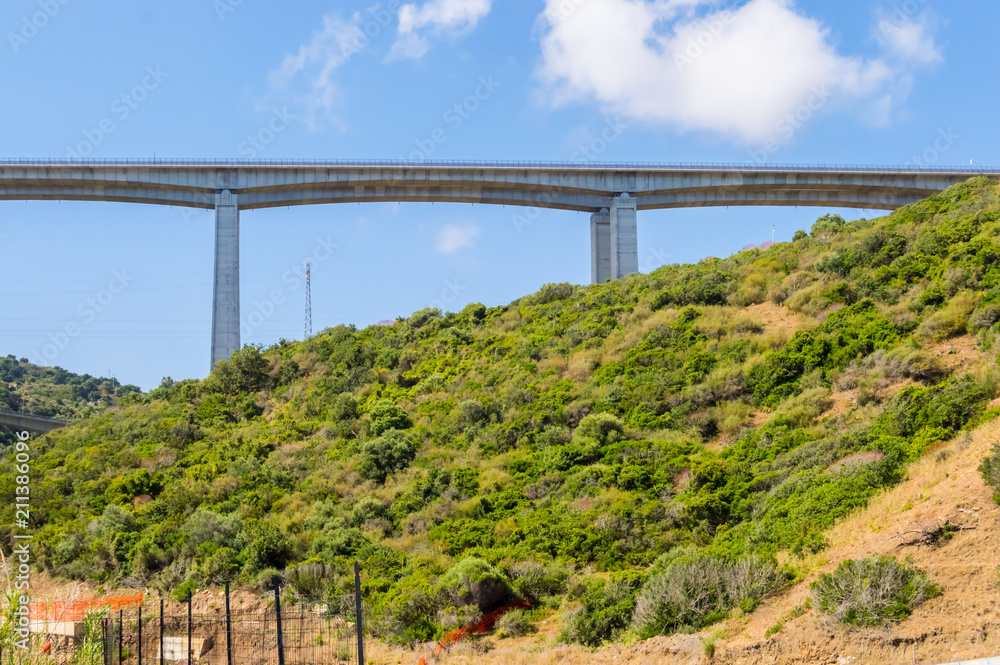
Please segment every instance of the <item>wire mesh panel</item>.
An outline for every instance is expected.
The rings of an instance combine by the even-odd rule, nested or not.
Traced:
[[[143,616],[140,644],[138,616],[132,616],[125,621],[125,658],[122,665],[138,665],[140,654],[144,665],[185,665],[188,661],[202,665],[347,665],[358,665],[356,622],[353,612],[347,615],[332,611],[325,604],[309,607],[296,606],[281,610],[281,644],[284,658],[279,656],[278,617],[273,607],[254,612],[236,611],[231,613],[228,622],[224,611],[211,615],[193,614],[189,620],[187,613]]]
[[[121,631],[121,625],[118,619],[112,618],[103,618],[100,621],[101,641],[100,639],[102,657],[100,662],[104,665],[120,665]],[[84,662],[88,662],[84,653],[84,657],[79,659]],[[84,652],[86,651],[86,645],[84,645]]]

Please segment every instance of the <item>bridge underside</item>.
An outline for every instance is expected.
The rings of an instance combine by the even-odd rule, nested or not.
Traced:
[[[5,426],[15,431],[26,431],[39,434],[47,433],[66,426],[65,421],[24,413],[12,412],[5,410],[0,410],[0,426]]]
[[[287,206],[371,202],[425,202],[464,203],[544,208],[591,213],[592,282],[599,283],[638,272],[637,212],[642,210],[728,206],[804,206],[891,210],[916,202],[980,173],[955,170],[806,168],[802,169],[761,168],[757,169],[652,166],[624,168],[620,165],[495,165],[403,164],[188,162],[0,162],[0,200],[114,201],[216,210],[215,286],[213,303],[212,366],[240,347],[239,278],[239,211]]]
[[[591,213],[607,207],[612,197],[630,190],[615,192],[586,192],[569,189],[551,190],[547,189],[469,186],[429,187],[337,187],[283,188],[279,190],[238,190],[241,210],[340,203],[425,202],[503,205],[555,209]],[[872,187],[864,189],[832,186],[823,188],[747,186],[702,187],[652,192],[629,192],[636,200],[637,210],[729,206],[804,206],[891,210],[926,198],[941,190],[892,187]],[[44,200],[122,202],[208,209],[215,209],[219,190],[190,190],[150,188],[140,189],[116,186],[54,187],[49,186],[13,187],[0,184],[0,200]]]

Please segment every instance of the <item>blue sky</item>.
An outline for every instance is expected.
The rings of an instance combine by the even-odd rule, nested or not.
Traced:
[[[995,79],[1000,53],[993,45],[1000,7],[989,2],[761,0],[708,2],[700,0],[419,0],[410,3],[220,0],[7,0],[0,8],[0,144],[5,157],[89,157],[382,158],[902,164],[923,161],[938,165],[998,164]],[[164,377],[202,377],[208,373],[214,216],[206,212],[113,203],[0,202],[0,351],[152,388]],[[302,263],[312,259],[314,329],[350,322],[361,327],[433,305],[455,311],[469,302],[504,304],[549,282],[589,282],[589,219],[581,213],[538,211],[527,225],[514,223],[514,209],[467,205],[369,204],[243,212],[242,220],[242,307],[245,318],[280,288],[288,297],[258,325],[247,326],[244,342],[267,344],[303,336]],[[789,239],[824,209],[724,208],[640,213],[641,269],[733,253],[748,243]],[[69,324],[81,331],[47,359],[43,349]],[[877,214],[847,211],[850,218]]]

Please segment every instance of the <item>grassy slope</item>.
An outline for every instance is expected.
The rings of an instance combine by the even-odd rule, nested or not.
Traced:
[[[504,308],[471,307],[446,317],[427,309],[388,327],[328,330],[305,343],[241,353],[203,382],[190,381],[120,401],[123,406],[38,441],[36,505],[41,565],[58,575],[165,586],[212,583],[237,571],[248,581],[270,566],[285,567],[310,559],[333,564],[330,571],[298,586],[333,590],[347,584],[348,560],[361,558],[384,631],[402,638],[426,638],[447,625],[451,606],[470,602],[441,578],[457,559],[473,554],[496,566],[500,581],[549,605],[580,609],[576,640],[615,639],[628,624],[635,593],[658,554],[690,545],[727,557],[794,552],[799,562],[827,546],[823,531],[902,478],[927,447],[991,416],[983,411],[996,392],[991,363],[973,373],[938,362],[926,349],[944,339],[971,332],[982,350],[995,355],[993,323],[1000,317],[1000,230],[996,184],[979,179],[879,220],[816,228],[816,237],[586,288],[553,284]],[[767,301],[792,309],[794,326],[760,320],[744,307]],[[522,561],[556,561],[544,583],[526,583]],[[12,495],[12,474],[0,475],[3,496]]]

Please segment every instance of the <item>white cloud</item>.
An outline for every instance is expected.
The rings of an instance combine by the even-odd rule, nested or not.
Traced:
[[[889,53],[902,59],[927,64],[931,64],[943,61],[943,56],[935,42],[929,22],[926,15],[914,19],[907,16],[894,16],[890,14],[882,14],[878,21],[878,37],[881,44]]]
[[[745,142],[765,141],[776,134],[785,118],[804,107],[812,114],[835,99],[837,103],[878,100],[883,108],[896,106],[907,86],[899,85],[912,62],[925,62],[919,58],[866,59],[839,54],[827,27],[798,11],[793,0],[749,0],[734,10],[721,9],[719,2],[712,0],[547,0],[543,16],[542,61],[539,73],[553,102],[596,101],[609,112],[682,130],[710,131]],[[893,41],[895,55],[903,55],[916,37],[907,33]]]
[[[448,224],[438,233],[437,241],[439,253],[450,254],[464,248],[474,246],[474,240],[479,234],[479,229],[474,226],[460,226]]]
[[[455,34],[471,30],[491,11],[491,0],[429,0],[419,7],[415,4],[407,4],[402,6],[399,13],[399,22],[398,37],[387,59],[410,58],[421,58],[430,48],[429,37],[448,33]]]
[[[308,43],[301,45],[297,54],[286,56],[279,68],[270,73],[271,88],[277,94],[290,99],[297,109],[296,115],[307,122],[311,128],[316,128],[329,118],[334,108],[340,102],[340,93],[335,80],[335,72],[368,44],[368,39],[360,28],[361,16],[356,14],[349,20],[344,20],[334,13],[323,17],[323,24]]]

